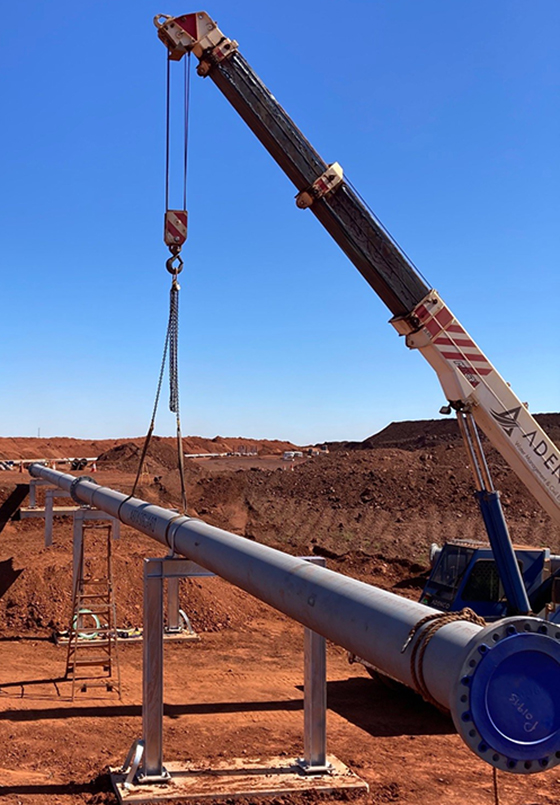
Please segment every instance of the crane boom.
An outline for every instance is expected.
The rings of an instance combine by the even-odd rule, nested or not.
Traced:
[[[199,60],[197,72],[213,81],[293,183],[298,191],[296,202],[299,207],[310,209],[393,314],[391,323],[411,349],[418,349],[435,371],[450,405],[457,410],[470,412],[477,423],[529,491],[555,521],[560,525],[560,452],[452,313],[435,290],[429,288],[406,256],[344,179],[339,163],[329,165],[324,162],[240,53],[236,42],[227,38],[205,11],[174,17],[159,14],[154,20],[160,38],[167,48],[170,60],[178,60],[191,51]]]

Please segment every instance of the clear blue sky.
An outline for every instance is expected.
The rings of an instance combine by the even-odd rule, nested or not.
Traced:
[[[558,347],[560,176],[559,152],[560,4],[557,0],[315,0],[274,2],[209,0],[207,8],[327,162],[338,160],[358,190],[532,411],[560,410]],[[0,257],[2,264],[2,381],[0,435],[103,437],[135,436],[145,432],[150,416],[166,322],[169,279],[161,236],[163,210],[165,53],[151,21],[155,13],[180,14],[201,9],[173,0],[20,1],[1,31],[2,82]],[[211,82],[193,73],[189,186],[190,227],[182,278],[180,366],[183,430],[187,434],[285,438],[301,443],[330,439],[363,439],[393,420],[435,417],[444,399],[435,375],[419,354],[409,353],[388,322],[389,312],[310,213],[295,209],[293,187]],[[172,434],[174,425],[164,399],[156,431]]]

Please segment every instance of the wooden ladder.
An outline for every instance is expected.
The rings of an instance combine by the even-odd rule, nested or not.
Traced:
[[[67,655],[65,678],[72,678],[71,698],[73,702],[77,686],[83,692],[92,687],[103,687],[108,691],[116,691],[122,700],[117,637],[116,614],[113,587],[112,564],[112,523],[89,523],[83,522],[81,547],[73,599],[72,612]],[[86,573],[85,552],[86,534],[103,530],[106,535],[106,552],[103,558],[89,561],[90,567]],[[98,674],[93,673],[94,668],[100,669]]]

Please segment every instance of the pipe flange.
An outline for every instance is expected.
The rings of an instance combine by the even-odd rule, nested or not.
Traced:
[[[452,698],[451,709],[455,725],[460,735],[474,753],[495,767],[512,773],[527,774],[543,771],[560,763],[560,626],[534,617],[516,617],[502,620],[481,630],[470,642]]]
[[[71,483],[69,491],[72,498],[75,502],[81,505],[84,505],[83,502],[76,497],[75,490],[76,486],[82,481],[88,481],[93,483],[98,486],[99,485],[96,480],[89,476],[79,476]]]

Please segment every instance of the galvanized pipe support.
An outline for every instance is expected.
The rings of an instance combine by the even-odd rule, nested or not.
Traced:
[[[347,577],[193,519],[100,486],[90,480],[81,480],[38,465],[30,466],[31,476],[44,478],[66,490],[72,486],[76,500],[95,506],[220,576],[375,666],[381,671],[410,687],[414,686],[410,665],[410,651],[423,633],[420,629],[406,650],[402,650],[413,627],[425,616],[437,614],[433,609]],[[445,624],[432,637],[423,655],[423,678],[431,697],[441,706],[450,710],[460,736],[477,755],[496,767],[516,773],[532,773],[560,763],[560,627],[531,617],[510,618],[485,628],[461,620]]]
[[[144,559],[143,669],[143,688],[142,709],[143,735],[142,739],[143,753],[137,779],[140,784],[166,781],[169,777],[163,765],[163,643],[164,629],[163,624],[164,580],[178,582],[185,577],[213,576],[214,574],[198,566],[194,562],[180,558],[165,557],[160,559]]]
[[[144,559],[143,678],[142,739],[136,743],[142,746],[142,755],[131,781],[141,784],[164,782],[170,778],[163,764],[163,674],[164,660],[163,621],[164,581],[178,581],[182,578],[205,577],[216,575],[191,561],[181,558],[165,557]],[[309,774],[325,773],[329,770],[326,753],[326,643],[325,638],[305,628],[304,641],[304,756],[298,762],[302,769]],[[323,567],[325,559],[318,557],[311,557],[306,560]]]

